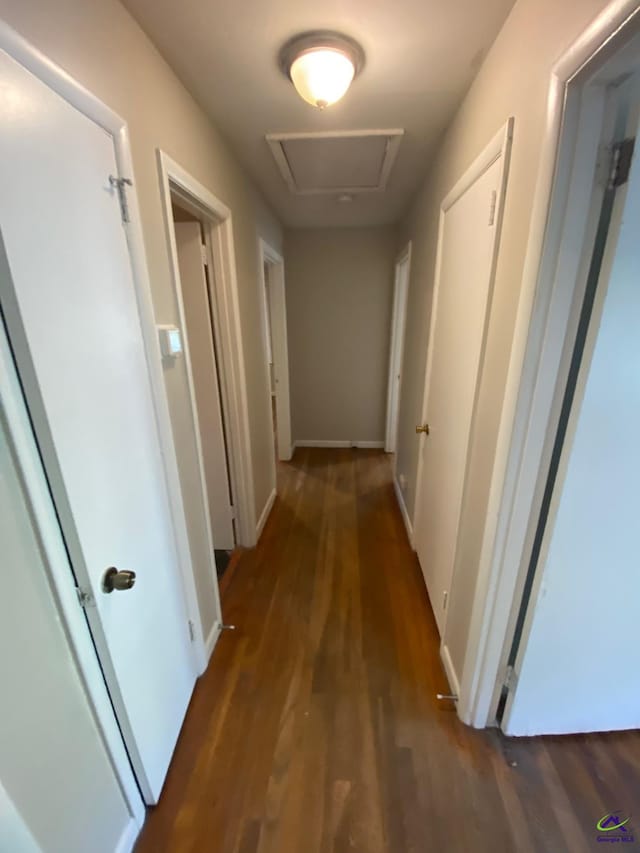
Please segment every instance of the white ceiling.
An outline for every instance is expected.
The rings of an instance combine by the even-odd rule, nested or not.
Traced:
[[[199,103],[208,112],[284,223],[293,226],[345,226],[382,224],[396,221],[404,212],[427,168],[429,158],[515,0],[325,0],[313,3],[300,0],[122,0]],[[402,127],[405,131],[385,192],[358,195],[350,204],[340,204],[334,196],[303,196],[291,194],[281,175],[264,136],[268,133],[329,131]],[[294,34],[313,29],[336,29],[358,40],[366,53],[366,66],[342,101],[322,112],[305,103],[278,69],[277,56],[281,45]]]

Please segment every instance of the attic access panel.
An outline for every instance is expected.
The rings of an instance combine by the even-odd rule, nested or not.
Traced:
[[[385,189],[404,131],[399,129],[310,133],[268,134],[266,138],[282,175],[292,193],[300,195],[379,192]]]

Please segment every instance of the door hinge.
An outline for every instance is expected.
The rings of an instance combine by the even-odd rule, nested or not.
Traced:
[[[208,256],[207,247],[205,244],[201,244],[201,257],[203,265],[206,267],[208,266]]]
[[[493,190],[491,194],[490,208],[488,225],[490,226],[494,225],[497,200],[497,191]]]
[[[95,598],[91,590],[83,587],[76,586],[76,594],[80,605],[83,609],[87,609],[89,607],[95,607],[96,603]]]
[[[609,176],[607,185],[608,189],[614,189],[623,185],[628,182],[635,144],[635,138],[628,138],[615,143],[611,149],[611,154]]]
[[[194,624],[192,620],[188,620],[188,627],[190,639],[191,643],[195,642],[195,631]]]
[[[447,605],[448,601],[448,591],[444,591],[443,598],[443,603],[442,608],[443,606],[443,611],[446,610]]]
[[[126,186],[133,186],[132,180],[128,178],[121,178],[110,175],[109,180],[110,185],[117,190],[118,194],[121,212],[122,222],[126,223],[130,222],[128,205],[126,193]]]
[[[516,681],[516,677],[513,665],[508,665],[506,668],[503,680],[503,689],[508,690],[515,686]]]
[[[235,506],[231,505],[230,508],[231,519],[235,520],[237,519],[237,515]]]

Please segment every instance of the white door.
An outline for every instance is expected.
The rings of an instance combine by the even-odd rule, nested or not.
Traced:
[[[232,504],[218,372],[212,326],[212,319],[205,268],[203,263],[201,227],[199,222],[181,222],[174,225],[191,369],[194,385],[211,530],[215,548],[231,550],[235,547]]]
[[[0,102],[0,225],[9,274],[0,276],[0,298],[77,581],[90,587],[96,602],[87,615],[136,775],[148,802],[158,797],[196,678],[166,482],[126,237],[118,197],[108,178],[118,174],[113,138],[3,52],[0,56],[2,95]],[[135,587],[108,594],[101,589],[105,570],[109,567],[136,571]]]
[[[469,181],[464,181],[464,189],[444,204],[440,222],[439,265],[430,336],[425,395],[424,419],[429,428],[429,434],[422,433],[421,463],[418,482],[419,496],[414,527],[416,548],[440,633],[444,633],[445,615],[452,578],[474,401],[484,336],[485,322],[493,271],[504,157],[498,156]]]
[[[285,282],[284,271],[284,260],[272,248],[261,242],[263,254],[264,288],[265,299],[264,312],[267,358],[269,362],[271,391],[275,395],[276,415],[276,433],[277,455],[280,461],[291,460],[292,450],[287,327]],[[274,479],[273,487],[277,487]]]
[[[385,447],[385,451],[389,453],[395,453],[397,441],[398,413],[400,394],[406,320],[406,312],[409,272],[409,255],[407,254],[397,263],[395,272],[394,301],[392,316],[387,404],[387,417]]]
[[[35,510],[24,478],[33,478],[33,471],[19,464],[12,437],[22,438],[25,427],[16,420],[4,353],[0,355],[0,509],[0,541],[2,545],[3,583],[10,583],[10,594],[0,595],[0,649],[0,683],[2,687],[0,738],[0,852],[22,853],[36,848],[27,846],[27,829],[42,847],[43,852],[86,853],[112,853],[131,827],[131,814],[109,754],[97,726],[94,709],[88,699],[50,583],[55,560],[71,582],[69,566],[50,502],[51,518],[46,529],[34,521]],[[22,818],[24,839],[5,837],[7,818],[19,833]],[[0,322],[0,346],[4,352],[3,329]],[[3,784],[10,801],[3,802]]]
[[[515,662],[515,690],[509,693],[502,724],[505,733],[518,735],[635,729],[640,728],[640,681],[636,675],[640,654],[638,640],[638,605],[640,601],[639,524],[640,448],[637,435],[640,419],[640,153],[637,122],[638,101],[636,97],[629,135],[637,137],[629,183],[617,190],[591,319],[542,545],[535,587]]]
[[[42,853],[41,849],[37,844],[24,820],[17,810],[13,802],[0,781],[0,850],[18,853]]]

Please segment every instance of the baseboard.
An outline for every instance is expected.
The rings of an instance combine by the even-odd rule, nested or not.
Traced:
[[[448,648],[447,646],[443,644],[440,649],[440,655],[450,687],[452,693],[459,697],[460,695],[460,689]]]
[[[352,447],[364,449],[375,448],[384,448],[384,441],[364,441],[342,440],[296,440],[294,447],[341,448],[348,448]]]
[[[402,490],[396,477],[394,475],[393,482],[398,504],[402,515],[410,544],[413,549],[414,547],[414,537],[412,524],[408,512],[402,491]]]
[[[276,498],[276,490],[274,487],[264,507],[256,526],[256,539],[259,540]]]
[[[209,662],[221,632],[221,624],[217,620],[214,624],[205,641],[205,655],[207,663]]]
[[[351,446],[351,442],[347,441],[321,440],[296,440],[295,446],[303,448],[309,447],[328,448],[345,448]]]
[[[116,846],[114,853],[130,853],[133,849],[138,836],[142,827],[138,825],[135,819],[131,818],[124,830]]]

